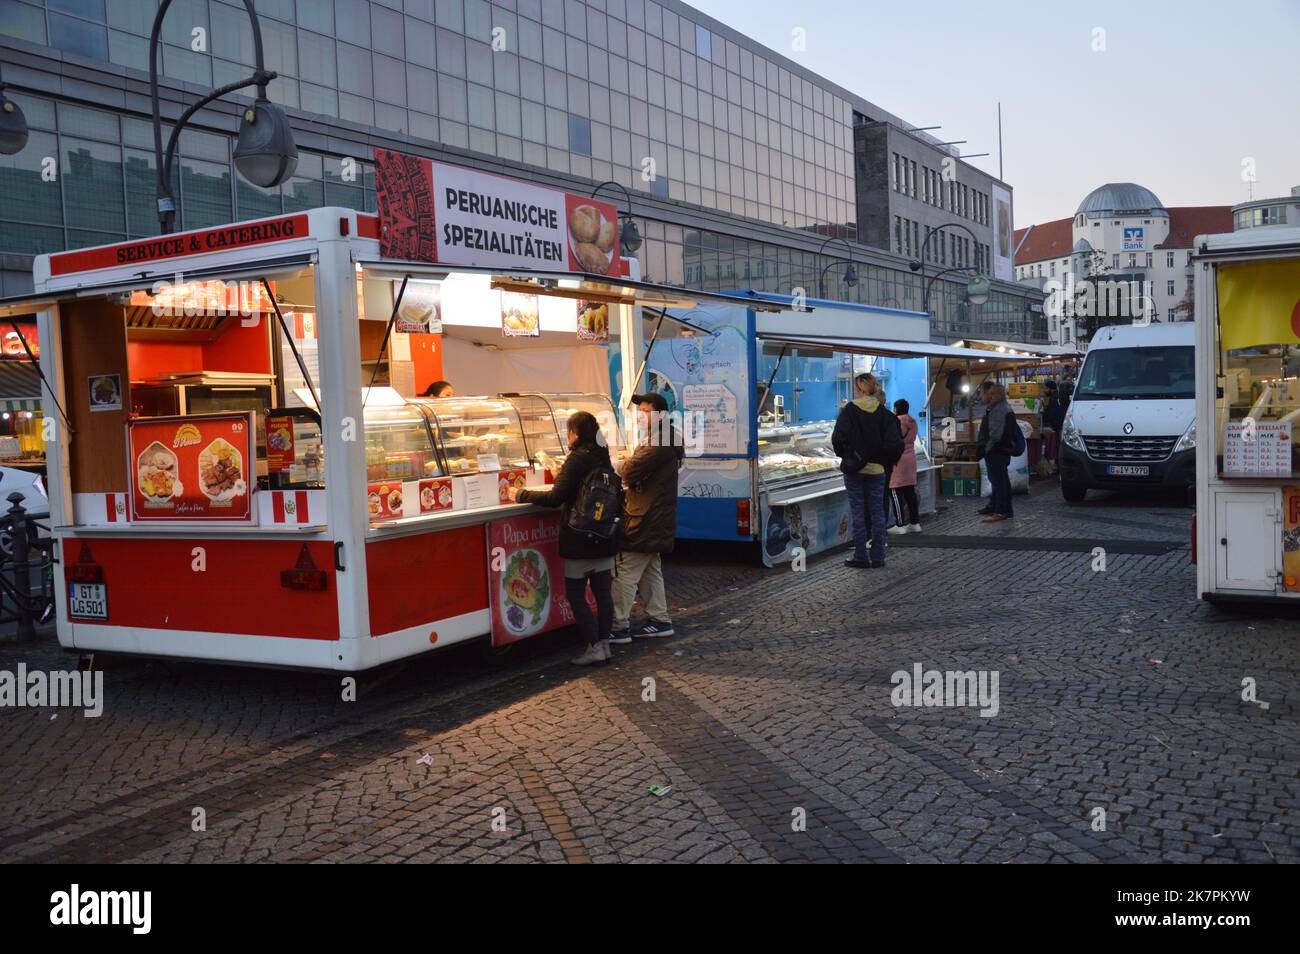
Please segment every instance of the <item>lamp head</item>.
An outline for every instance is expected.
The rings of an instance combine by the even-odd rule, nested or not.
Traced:
[[[279,185],[291,178],[298,162],[298,153],[287,116],[262,95],[245,110],[241,119],[237,142],[233,154],[236,167],[242,176],[250,182],[262,188],[271,188]]]
[[[634,220],[629,217],[625,217],[620,232],[620,247],[623,254],[634,256],[643,243],[642,237]]]
[[[0,154],[7,155],[16,154],[24,148],[28,140],[28,129],[24,114],[19,106],[4,95],[4,86],[0,84]]]

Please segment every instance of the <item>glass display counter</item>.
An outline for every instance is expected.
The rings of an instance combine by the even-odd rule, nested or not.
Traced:
[[[838,475],[839,460],[831,446],[831,436],[834,426],[834,421],[820,421],[803,424],[760,428],[758,436],[758,468],[760,481],[767,485],[798,482]]]
[[[434,445],[429,418],[419,406],[412,404],[368,406],[364,410],[366,462],[366,476],[368,481],[405,480],[442,476],[444,472]]]
[[[566,393],[552,394],[530,393],[505,393],[500,396],[512,403],[519,413],[530,455],[542,467],[555,473],[568,451],[567,422],[572,413],[586,411],[596,417],[612,457],[625,445],[620,424],[613,404],[606,395],[595,393]]]
[[[418,406],[431,416],[446,474],[453,475],[481,472],[480,457],[495,456],[500,470],[526,468],[529,462],[529,446],[525,439],[523,422],[514,404],[504,399],[483,397],[412,399],[411,406]]]

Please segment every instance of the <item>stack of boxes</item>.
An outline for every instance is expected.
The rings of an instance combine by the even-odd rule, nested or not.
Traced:
[[[942,465],[941,476],[941,495],[948,497],[980,495],[980,470],[979,463],[975,461],[950,461]]]

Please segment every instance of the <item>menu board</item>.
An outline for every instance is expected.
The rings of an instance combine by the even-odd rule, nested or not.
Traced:
[[[368,483],[368,511],[370,520],[375,521],[398,518],[404,516],[404,491],[402,479]]]
[[[449,477],[423,479],[418,482],[419,509],[422,514],[454,509],[454,496],[453,479]]]
[[[1225,424],[1223,471],[1225,476],[1273,477],[1289,477],[1292,472],[1291,422],[1262,422],[1249,420]]]
[[[699,432],[686,435],[693,447],[689,450],[701,455],[734,454],[742,453],[742,439],[739,424],[737,397],[727,385],[719,383],[689,384],[683,387],[683,426]]]
[[[253,412],[226,413],[133,419],[126,423],[130,462],[132,521],[194,520],[233,522],[252,522],[251,471],[255,458]]]
[[[574,623],[574,614],[564,595],[564,561],[559,554],[560,517],[557,512],[492,521],[489,525],[489,591],[492,621],[492,640],[494,645],[507,644]]]

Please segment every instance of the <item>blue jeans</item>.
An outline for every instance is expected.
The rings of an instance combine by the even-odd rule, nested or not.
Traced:
[[[1010,456],[998,453],[988,453],[985,458],[992,491],[991,500],[989,506],[993,513],[1012,517],[1012,492],[1009,474]]]
[[[851,513],[854,548],[854,559],[868,560],[867,541],[871,539],[870,560],[877,562],[885,560],[886,531],[885,498],[887,487],[887,474],[862,474],[844,474],[844,480]]]

